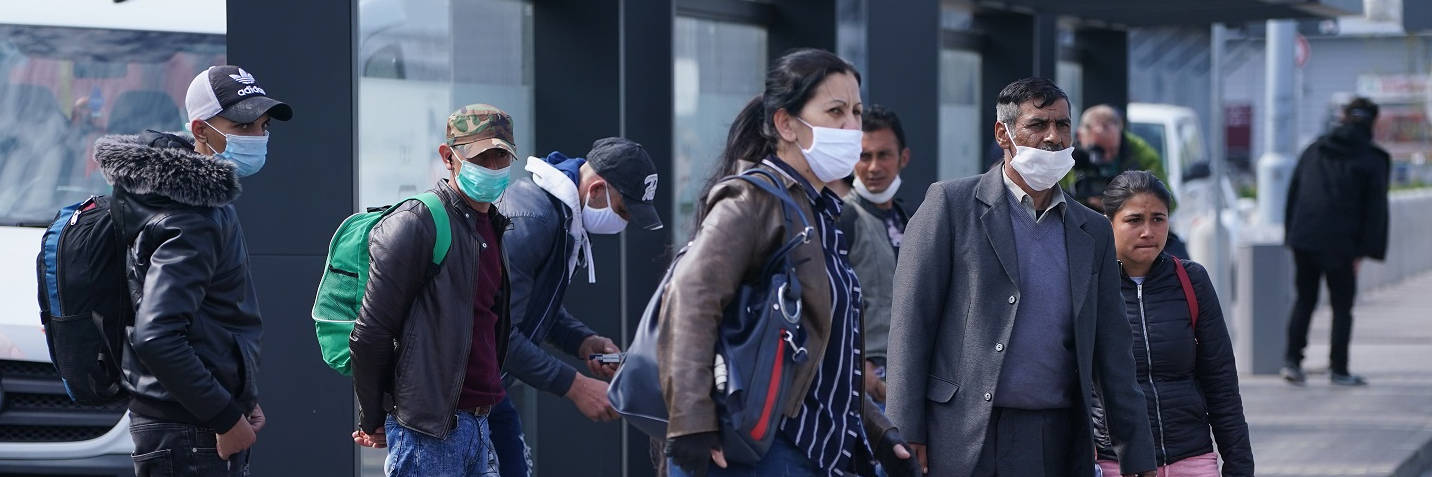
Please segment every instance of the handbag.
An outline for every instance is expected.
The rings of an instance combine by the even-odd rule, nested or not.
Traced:
[[[770,448],[784,414],[781,406],[793,383],[795,367],[808,361],[810,355],[804,347],[805,336],[801,325],[801,287],[790,255],[795,248],[809,241],[814,230],[776,176],[762,169],[751,169],[721,180],[745,180],[780,199],[788,238],[783,244],[770,253],[756,279],[742,284],[731,302],[726,305],[715,348],[714,378],[712,397],[716,404],[723,451],[728,462],[757,463]],[[661,303],[675,267],[691,246],[688,242],[676,255],[644,311],[625,361],[612,379],[608,392],[610,404],[630,424],[653,438],[665,441],[669,414],[663,397],[657,357],[657,341]]]

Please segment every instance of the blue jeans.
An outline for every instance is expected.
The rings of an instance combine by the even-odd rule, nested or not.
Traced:
[[[823,476],[827,474],[805,455],[804,451],[796,447],[792,441],[783,433],[778,433],[771,447],[762,460],[754,465],[747,465],[730,463],[727,468],[721,468],[712,463],[708,464],[707,477],[806,477]],[[691,477],[694,475],[684,471],[668,458],[669,477]]]
[[[455,477],[462,476],[485,477],[497,477],[498,459],[492,448],[486,417],[478,417],[466,412],[458,411],[456,415],[457,425],[445,439],[440,439],[403,427],[390,414],[385,424],[385,432],[389,451],[385,463],[385,472],[388,477]]]
[[[135,444],[133,455],[136,476],[143,477],[196,476],[220,476],[243,477],[250,475],[248,466],[250,451],[246,450],[230,456],[227,461],[220,458],[217,451],[217,435],[212,429],[202,426],[166,421],[131,413],[130,432]],[[241,419],[237,425],[249,425],[246,420]]]
[[[500,476],[505,477],[528,477],[530,473],[530,456],[525,442],[520,415],[508,396],[492,408],[491,412],[488,417],[492,444],[499,459],[500,465]]]

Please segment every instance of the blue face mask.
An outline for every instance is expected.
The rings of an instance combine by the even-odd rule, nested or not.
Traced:
[[[212,129],[224,135],[226,139],[225,151],[216,153],[215,155],[236,164],[236,172],[239,177],[248,177],[260,171],[266,162],[267,143],[270,135],[266,130],[263,136],[242,136],[223,133],[205,121],[203,122]]]
[[[488,169],[466,161],[462,161],[462,166],[457,178],[457,184],[459,189],[472,200],[482,203],[491,203],[496,201],[505,190],[509,183],[511,166],[496,170]]]

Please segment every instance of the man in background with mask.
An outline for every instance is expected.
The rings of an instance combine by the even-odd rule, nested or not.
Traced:
[[[555,151],[543,159],[529,157],[525,168],[532,176],[515,181],[498,204],[514,222],[506,237],[521,246],[510,249],[513,323],[503,384],[509,388],[517,379],[539,390],[570,399],[585,416],[602,423],[619,417],[606,398],[608,383],[586,376],[540,347],[545,342],[586,362],[591,373],[603,379],[612,377],[618,364],[589,359],[592,355],[618,353],[618,349],[611,339],[598,335],[567,311],[561,302],[579,264],[587,269],[587,281],[596,282],[590,234],[617,234],[630,223],[646,231],[663,228],[653,203],[659,178],[653,163],[642,145],[623,138],[614,137],[597,140],[585,158],[569,158]],[[530,468],[518,412],[509,399],[498,404],[491,417],[494,444],[502,461],[502,477],[526,477]]]
[[[983,477],[999,475],[1093,476],[1094,468],[1090,397],[1096,390],[1102,397],[1124,474],[1154,475],[1154,452],[1144,397],[1138,386],[1109,220],[1068,197],[1056,184],[1073,166],[1070,109],[1067,95],[1049,79],[1026,78],[1007,85],[997,96],[995,138],[1005,152],[1004,161],[983,175],[934,184],[908,226],[896,272],[889,343],[887,415],[913,445],[930,475]]]
[[[510,223],[493,204],[507,187],[514,155],[512,121],[507,113],[483,103],[462,107],[447,118],[446,141],[437,147],[438,157],[450,174],[431,189],[445,204],[451,230],[451,246],[440,266],[431,264],[436,235],[434,216],[421,201],[411,200],[396,205],[370,230],[370,277],[350,341],[354,387],[359,404],[359,430],[352,434],[357,444],[377,448],[391,444],[385,466],[388,476],[496,476],[499,462],[489,437],[488,414],[506,396],[499,377],[508,342],[510,289],[504,258],[504,234]]]
[[[249,449],[266,420],[258,402],[257,376],[262,325],[243,232],[232,202],[240,195],[240,178],[257,173],[265,162],[269,120],[291,120],[292,107],[269,97],[251,74],[235,65],[209,67],[190,82],[185,103],[194,144],[182,135],[148,131],[136,136],[105,136],[96,141],[96,158],[105,177],[114,187],[110,211],[128,249],[130,271],[128,277],[135,314],[121,365],[124,374],[123,387],[133,395],[129,403],[136,475],[191,475],[196,476],[248,476]]]
[[[892,285],[898,254],[909,217],[902,204],[895,196],[901,185],[900,173],[909,163],[910,151],[906,146],[905,135],[898,116],[893,112],[878,105],[871,105],[862,114],[862,151],[854,169],[853,189],[843,199],[847,205],[839,220],[839,226],[850,244],[849,259],[861,286],[865,346],[863,375],[866,393],[878,404],[884,406],[886,390],[884,378],[888,344],[890,310],[893,293]]]

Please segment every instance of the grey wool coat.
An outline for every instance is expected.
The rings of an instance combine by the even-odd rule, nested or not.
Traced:
[[[888,363],[887,415],[911,443],[926,444],[930,477],[969,477],[984,445],[1005,354],[1020,351],[1007,348],[1020,299],[1018,259],[1009,208],[1021,206],[1011,201],[998,166],[983,175],[933,184],[907,228],[896,273]],[[1091,392],[1098,390],[1109,410],[1109,425],[1124,474],[1155,469],[1154,454],[1144,395],[1139,388],[1119,280],[1120,275],[1109,221],[1068,196],[1064,220],[1072,302],[1078,379],[1076,407],[1088,411]],[[1082,419],[1073,449],[1088,448],[1087,461],[1075,463],[1093,476],[1094,456],[1091,420]]]

